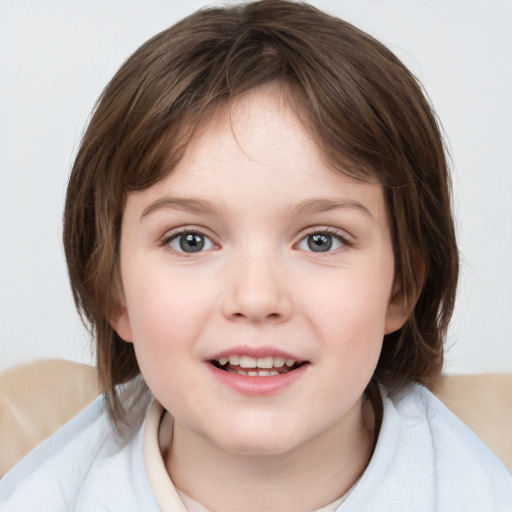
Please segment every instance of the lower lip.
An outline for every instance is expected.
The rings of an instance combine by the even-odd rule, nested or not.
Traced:
[[[207,363],[214,377],[222,384],[242,394],[250,396],[263,396],[276,394],[294,383],[304,375],[308,364],[305,364],[294,370],[279,375],[269,376],[245,376],[219,369],[210,363]]]

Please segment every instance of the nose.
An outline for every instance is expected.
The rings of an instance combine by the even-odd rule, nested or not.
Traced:
[[[262,255],[260,251],[239,258],[235,261],[231,261],[227,270],[228,277],[222,305],[223,315],[231,320],[244,321],[252,323],[271,322],[279,323],[285,321],[290,317],[292,309],[292,303],[286,275],[282,267],[277,264],[277,258],[267,255]]]

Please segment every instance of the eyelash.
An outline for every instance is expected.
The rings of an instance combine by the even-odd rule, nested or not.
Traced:
[[[318,254],[329,255],[336,254],[340,251],[353,246],[353,243],[350,237],[345,233],[333,228],[328,227],[326,228],[312,228],[306,232],[294,246],[295,247],[308,239],[308,237],[315,235],[326,235],[335,239],[341,244],[341,247],[331,250],[330,248],[326,251],[305,250],[305,252],[310,252],[314,254]],[[166,246],[176,254],[183,256],[205,252],[202,248],[197,251],[186,252],[177,250],[170,247],[171,242],[184,235],[197,235],[207,240],[213,245],[215,245],[210,236],[207,235],[199,229],[189,228],[182,228],[164,237],[161,242],[161,246]]]
[[[175,249],[173,249],[170,245],[173,241],[184,235],[196,235],[202,237],[207,240],[213,245],[215,245],[211,237],[206,234],[199,229],[191,228],[183,228],[166,235],[162,240],[160,245],[165,246],[175,254],[186,257],[186,256],[195,254],[200,253],[205,251],[201,250],[194,252],[179,251]]]
[[[330,227],[322,228],[315,227],[310,229],[303,235],[299,241],[295,246],[306,240],[309,237],[315,235],[327,235],[336,239],[341,243],[341,247],[333,250],[329,250],[324,252],[311,250],[305,252],[310,252],[314,254],[331,255],[336,254],[353,246],[353,241],[349,235],[344,232],[338,230]]]

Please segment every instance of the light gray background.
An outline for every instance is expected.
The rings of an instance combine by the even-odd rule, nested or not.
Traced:
[[[101,90],[126,57],[151,36],[202,5],[204,1],[112,0],[72,1],[0,0],[0,369],[41,357],[59,357],[88,362],[92,361],[87,336],[75,312],[68,286],[61,240],[61,216],[68,173],[89,114]],[[361,27],[388,45],[422,81],[444,125],[453,162],[460,246],[463,258],[462,275],[458,304],[448,343],[446,371],[450,373],[501,371],[512,372],[512,35],[512,2],[493,0],[409,1],[363,0],[344,1],[326,0],[312,3]]]

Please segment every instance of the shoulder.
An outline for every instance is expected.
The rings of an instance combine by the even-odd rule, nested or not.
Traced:
[[[403,447],[433,464],[430,468],[426,466],[424,470],[431,469],[439,504],[443,503],[446,510],[481,510],[508,511],[512,510],[512,477],[501,462],[484,444],[471,429],[446,408],[444,404],[426,389],[416,385],[407,395],[395,401],[395,407],[404,424]],[[421,462],[416,463],[421,466]]]
[[[152,510],[152,495],[146,482],[142,458],[142,447],[138,444],[140,431],[134,431],[124,438],[120,438],[111,426],[105,409],[103,397],[98,397],[95,401],[48,439],[31,452],[16,466],[0,480],[0,509],[5,512],[22,510],[27,512],[83,510],[136,510],[140,499],[146,499],[145,510]],[[132,480],[136,480],[138,497],[130,504],[134,489],[127,492]],[[105,507],[107,502],[115,502],[114,508]]]
[[[29,453],[26,457],[0,480],[0,503],[7,510],[17,510],[14,506],[23,503],[20,509],[35,510],[42,504],[42,510],[64,510],[64,506],[69,503],[95,458],[99,448],[109,436],[109,425],[104,411],[103,398],[99,397],[85,409],[56,433]]]
[[[378,441],[373,457],[360,483],[372,497],[363,510],[423,511],[452,512],[510,512],[512,508],[512,477],[503,465],[475,434],[426,389],[420,386],[414,386],[400,396],[389,398],[383,390],[384,416]]]
[[[396,410],[400,421],[405,428],[404,441],[415,444],[416,436],[431,442],[431,451],[436,457],[436,462],[448,462],[452,470],[469,471],[478,468],[484,468],[497,474],[506,475],[507,482],[509,474],[502,462],[498,459],[472,430],[446,407],[443,403],[424,387],[415,385],[409,392],[404,395],[390,400]]]

